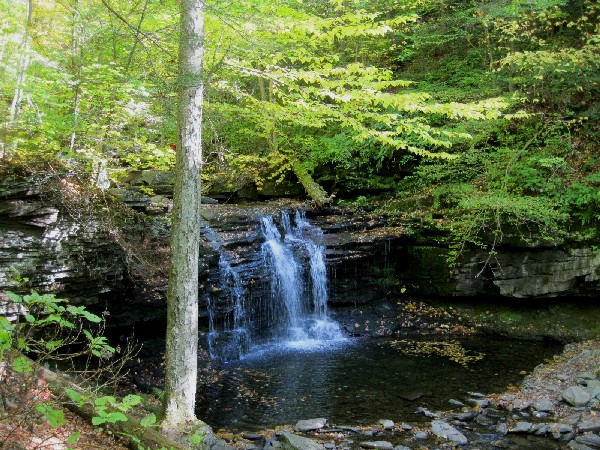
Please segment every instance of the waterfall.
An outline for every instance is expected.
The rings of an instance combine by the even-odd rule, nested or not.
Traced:
[[[211,280],[213,288],[207,290],[206,298],[209,324],[208,345],[211,356],[227,360],[238,359],[258,347],[277,345],[300,347],[311,347],[322,343],[344,338],[339,325],[328,316],[328,290],[326,261],[321,229],[309,223],[303,211],[297,211],[293,217],[284,210],[279,219],[279,225],[272,215],[260,217],[260,234],[256,235],[261,241],[256,263],[248,263],[241,270],[216,232],[208,227],[204,227],[204,237],[219,255],[218,273]],[[268,289],[264,290],[256,286],[264,286]],[[216,298],[221,301],[217,306]]]
[[[216,307],[209,291],[206,296],[207,309],[209,324],[209,332],[207,337],[209,354],[213,357],[218,357],[225,360],[238,359],[249,351],[251,337],[248,328],[245,311],[245,290],[239,274],[232,266],[232,256],[224,249],[217,233],[206,225],[203,229],[203,234],[213,249],[217,251],[219,255],[218,287],[217,291],[228,300],[228,305],[221,324],[216,315]]]
[[[263,257],[271,278],[271,316],[277,317],[276,325],[281,336],[289,342],[301,345],[316,341],[341,339],[343,335],[338,324],[328,316],[327,305],[328,300],[327,283],[327,274],[325,262],[325,247],[317,242],[322,236],[321,230],[308,222],[303,211],[297,211],[293,223],[288,213],[284,210],[281,215],[281,222],[284,233],[283,239],[272,218],[268,216],[262,219],[262,229],[265,241],[262,247]]]

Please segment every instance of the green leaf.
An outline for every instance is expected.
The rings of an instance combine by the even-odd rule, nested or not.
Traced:
[[[2,330],[13,333],[14,329],[14,325],[4,316],[0,316],[0,330]]]
[[[51,427],[55,428],[65,424],[66,422],[63,410],[55,409],[51,406],[45,403],[42,403],[36,407],[36,410],[42,414],[46,419]]]
[[[31,361],[29,361],[26,357],[22,356],[16,358],[13,362],[13,370],[18,373],[29,373],[33,372],[33,367]]]
[[[137,395],[129,394],[124,398],[118,408],[122,410],[122,411],[126,411],[130,409],[132,407],[140,403],[141,401],[141,397]]]
[[[113,412],[108,414],[105,418],[107,422],[111,423],[115,423],[121,421],[125,422],[126,420],[127,422],[127,418],[123,413],[119,412]]]
[[[103,406],[110,405],[116,403],[116,398],[113,396],[102,396],[104,397],[100,397],[95,400],[95,405],[98,406]]]
[[[78,392],[72,389],[68,388],[64,390],[72,401],[73,400],[77,405],[81,406],[84,402],[83,396]]]
[[[66,443],[69,444],[75,444],[81,437],[81,433],[79,432],[74,432],[67,438]]]
[[[107,421],[105,418],[105,417],[96,416],[92,418],[92,423],[94,426],[98,426],[106,422]]]
[[[156,415],[152,413],[144,417],[140,420],[140,424],[144,427],[149,427],[155,424],[157,420]]]

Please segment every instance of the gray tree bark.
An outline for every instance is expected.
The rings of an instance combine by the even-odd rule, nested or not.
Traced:
[[[198,334],[198,265],[200,230],[199,224],[200,208],[200,179],[202,162],[201,135],[203,91],[202,73],[204,50],[204,35],[203,4],[201,0],[181,0],[181,38],[179,50],[179,141],[176,160],[176,175],[172,221],[170,267],[167,296],[168,305],[165,374],[165,387],[163,428],[180,428],[184,425],[197,422],[194,412],[197,380]]]
[[[31,49],[30,45],[33,8],[33,0],[28,0],[26,6],[27,4],[26,22],[23,40],[20,47],[21,54],[17,71],[17,79],[9,114],[9,123],[12,124],[16,121],[19,115],[23,98],[23,94],[27,70],[29,66]]]

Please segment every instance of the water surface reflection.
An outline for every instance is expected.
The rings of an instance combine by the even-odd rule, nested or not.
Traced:
[[[523,376],[546,358],[560,351],[560,347],[554,344],[494,339],[487,337],[463,337],[437,341],[439,346],[451,348],[445,357],[436,352],[429,356],[389,339],[340,341],[327,346],[310,347],[282,345],[263,348],[239,361],[222,364],[223,376],[218,382],[200,386],[198,415],[215,427],[224,427],[235,430],[251,430],[293,423],[302,418],[325,417],[335,424],[369,424],[386,417],[396,421],[421,421],[424,417],[414,414],[418,406],[441,410],[450,408],[449,399],[464,399],[468,390],[487,393],[504,391],[509,385],[519,383]],[[483,359],[465,364],[461,357],[483,354]],[[428,348],[420,341],[421,348]]]

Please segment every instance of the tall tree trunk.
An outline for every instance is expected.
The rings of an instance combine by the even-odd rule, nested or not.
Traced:
[[[23,99],[23,88],[25,83],[27,68],[28,70],[30,55],[30,37],[33,9],[33,0],[27,0],[27,12],[25,30],[22,43],[21,44],[21,54],[17,71],[17,77],[14,94],[9,113],[9,123],[11,124],[15,122],[19,115],[21,106]]]
[[[179,52],[179,144],[177,149],[173,216],[172,221],[170,267],[167,297],[168,302],[165,377],[165,387],[163,428],[179,428],[188,423],[197,421],[194,413],[197,380],[198,336],[198,265],[200,232],[199,221],[200,216],[201,135],[203,90],[202,75],[204,44],[203,2],[199,0],[181,0],[181,34]]]
[[[80,44],[80,38],[84,43],[85,39],[79,35],[83,34],[80,29],[79,0],[75,0],[72,6],[73,11],[72,22],[71,49],[71,65],[73,73],[73,81],[77,81],[73,85],[73,129],[70,140],[69,151],[70,155],[74,152],[77,134],[77,130],[79,123],[80,103],[81,77],[83,58],[83,48]]]

